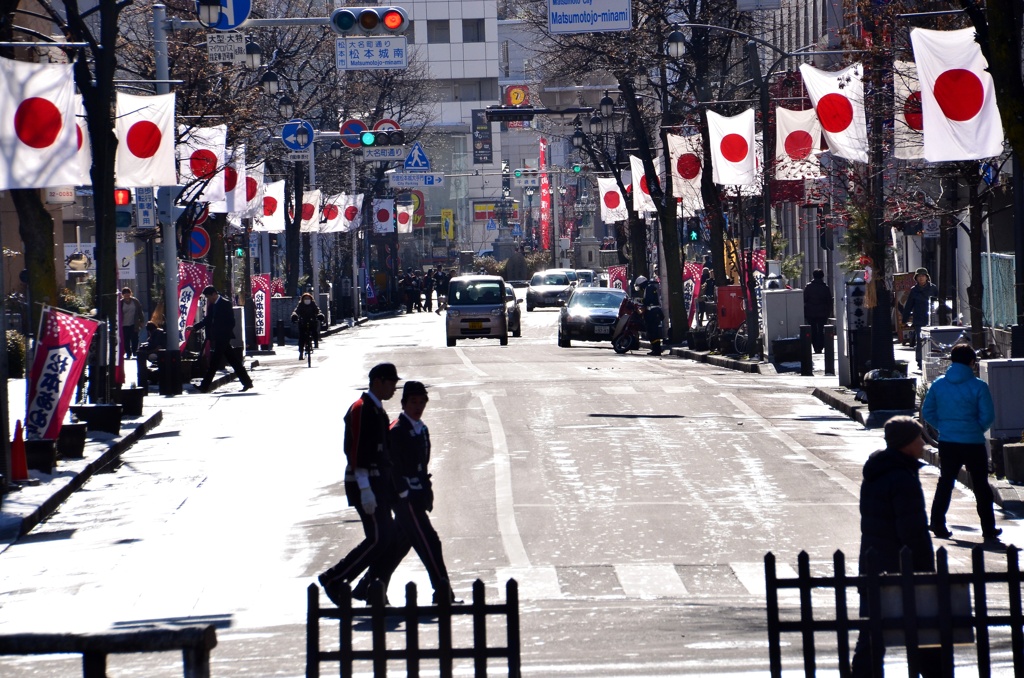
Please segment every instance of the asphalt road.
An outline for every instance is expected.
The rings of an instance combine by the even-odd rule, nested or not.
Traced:
[[[426,382],[431,399],[424,418],[431,431],[436,499],[432,520],[439,531],[457,595],[468,600],[473,580],[484,581],[489,599],[500,599],[510,576],[520,583],[524,675],[539,676],[767,675],[763,557],[770,550],[779,559],[781,574],[793,576],[799,551],[807,551],[816,574],[830,573],[834,550],[847,552],[852,574],[859,541],[857,499],[861,465],[881,439],[811,397],[811,386],[825,378],[749,375],[675,358],[614,354],[609,344],[555,345],[557,311],[523,312],[523,336],[500,348],[496,340],[460,341],[456,348],[445,348],[443,320],[425,312],[374,322],[323,340],[310,369],[291,346],[255,370],[256,391],[240,395],[234,383],[211,395],[160,399],[165,422],[126,454],[117,471],[95,477],[47,521],[0,556],[0,632],[117,629],[154,620],[217,623],[219,644],[213,655],[213,676],[301,676],[305,660],[305,588],[361,539],[360,523],[342,495],[342,415],[366,383],[368,367],[385,359],[397,364],[401,377]],[[180,657],[173,654],[110,657],[110,676],[181,676]],[[0,676],[80,676],[77,658],[0,658]],[[401,601],[407,580],[429,592],[425,573],[413,554],[393,580],[390,599]],[[949,524],[978,527],[971,494],[956,492]],[[947,542],[953,569],[969,570],[971,541]],[[834,642],[823,638],[822,676],[835,669]],[[1024,543],[1024,531],[1000,515],[1006,542]],[[927,469],[922,476],[929,499],[938,474]],[[1006,569],[996,549],[987,552],[989,568]],[[397,397],[385,405],[393,418],[401,410]],[[326,628],[321,642],[336,642],[336,632]],[[969,656],[958,669],[958,675],[970,675]]]

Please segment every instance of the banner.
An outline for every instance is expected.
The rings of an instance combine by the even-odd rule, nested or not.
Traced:
[[[271,345],[270,321],[270,308],[271,284],[269,274],[259,274],[251,276],[254,307],[255,334],[258,345]]]
[[[804,63],[799,68],[806,88],[813,103],[831,155],[865,163],[868,161],[867,125],[864,104],[864,90],[861,64],[857,63],[835,72],[821,70]]]
[[[893,68],[894,94],[895,101],[894,110],[894,153],[895,158],[911,160],[923,158],[923,121],[920,86],[918,80],[916,64],[912,62],[894,61]]]
[[[178,261],[178,268],[179,283],[178,288],[178,331],[181,338],[180,351],[184,351],[190,331],[186,332],[186,328],[194,323],[198,306],[199,298],[203,289],[210,284],[212,277],[210,267],[198,263]]]
[[[609,281],[609,287],[623,290],[627,290],[628,284],[625,265],[613,265],[608,267]]]
[[[754,184],[757,178],[754,148],[755,114],[751,108],[735,116],[723,116],[708,110],[707,115],[710,139],[712,172],[714,183],[721,185],[743,185]]]
[[[614,177],[598,177],[598,187],[601,198],[601,217],[602,221],[606,222],[625,221],[628,217],[628,211],[625,200]]]
[[[695,318],[701,294],[701,278],[704,267],[702,262],[686,262],[683,269],[682,280],[683,278],[683,295],[687,318],[687,327],[693,327],[694,318]]]
[[[29,374],[29,387],[28,410],[26,418],[26,439],[57,439],[75,388],[85,366],[92,338],[99,326],[99,322],[44,305],[41,318],[39,336],[36,344],[35,355]]]
[[[551,186],[548,173],[546,172],[547,162],[546,154],[547,148],[547,140],[542,137],[539,141],[539,166],[541,171],[539,192],[540,224],[541,233],[540,244],[541,248],[546,250],[552,248],[551,221]]]

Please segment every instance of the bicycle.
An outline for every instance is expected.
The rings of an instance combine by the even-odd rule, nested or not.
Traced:
[[[311,358],[314,347],[314,343],[316,326],[319,322],[319,318],[311,319],[299,319],[299,338],[300,360],[302,354],[305,354],[307,361],[307,367],[311,367],[312,362]]]

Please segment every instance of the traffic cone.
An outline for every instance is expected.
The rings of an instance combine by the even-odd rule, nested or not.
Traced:
[[[11,480],[15,482],[29,480],[26,454],[21,421],[17,419],[14,436],[14,439],[11,445],[11,472],[12,476]]]

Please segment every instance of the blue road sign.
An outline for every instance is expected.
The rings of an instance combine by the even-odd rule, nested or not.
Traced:
[[[342,123],[339,129],[340,137],[341,142],[348,147],[353,148],[358,148],[361,146],[360,139],[360,134],[368,129],[367,125],[363,122],[357,119],[350,119]]]
[[[429,159],[425,153],[419,141],[413,143],[403,167],[407,171],[422,171],[427,172],[431,169]]]
[[[497,223],[493,220],[495,219],[488,219],[487,223],[486,224],[486,230],[490,231],[491,230],[497,230]]]
[[[284,125],[282,132],[282,141],[287,148],[292,151],[300,151],[304,150],[312,145],[314,140],[314,131],[312,125],[307,121],[300,119],[293,119]],[[302,128],[306,129],[307,135],[307,139],[305,144],[300,144],[297,135],[298,130]]]
[[[222,31],[234,30],[243,24],[249,17],[251,10],[251,0],[220,0],[220,14],[217,22],[208,27],[212,29]],[[196,11],[198,15],[200,2],[196,1]]]

